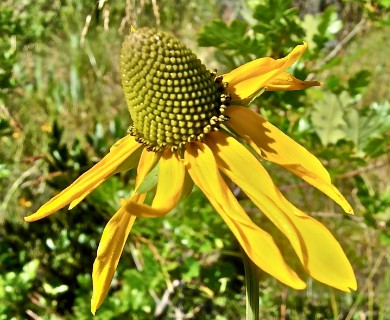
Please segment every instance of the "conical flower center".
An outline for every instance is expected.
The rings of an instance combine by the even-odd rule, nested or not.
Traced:
[[[230,100],[229,96],[222,93],[228,84],[222,82],[222,77],[216,77],[216,71],[210,73],[191,50],[167,33],[161,32],[148,28],[142,28],[130,33],[126,38],[123,44],[121,54],[121,76],[122,84],[133,123],[129,132],[136,137],[137,141],[147,146],[148,150],[157,152],[168,147],[174,149],[183,148],[188,142],[202,140],[207,133],[218,128],[218,124],[228,119],[223,113]]]

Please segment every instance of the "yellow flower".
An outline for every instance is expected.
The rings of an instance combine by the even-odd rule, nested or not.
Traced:
[[[222,76],[207,70],[190,50],[168,34],[145,28],[132,31],[123,44],[121,58],[122,83],[133,122],[128,135],[117,142],[103,159],[64,190],[45,204],[35,213],[25,218],[26,221],[34,221],[45,217],[68,205],[72,209],[102,183],[114,174],[128,170],[138,165],[134,194],[128,199],[122,200],[121,206],[105,227],[93,267],[93,295],[90,309],[94,314],[105,298],[129,233],[136,217],[161,217],[170,212],[177,204],[184,189],[191,187],[190,180],[199,187],[229,227],[248,256],[257,266],[286,285],[296,289],[303,289],[307,286],[286,263],[271,236],[252,222],[226,184],[224,176],[237,184],[256,205],[288,239],[307,273],[318,281],[347,292],[357,287],[353,270],[340,245],[324,226],[291,204],[274,185],[270,177],[259,161],[258,157],[278,164],[295,174],[330,197],[347,212],[353,214],[352,208],[332,183],[329,175],[318,159],[259,115],[243,106],[265,90],[297,90],[320,84],[314,81],[300,81],[285,71],[306,51],[307,44],[297,45],[289,55],[281,59],[263,58],[252,61]],[[141,187],[145,177],[155,165],[159,165],[157,183],[155,194],[151,204],[143,203],[147,192]]]

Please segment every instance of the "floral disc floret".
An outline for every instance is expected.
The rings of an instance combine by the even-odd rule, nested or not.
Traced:
[[[221,76],[217,76],[215,71],[209,71],[201,62],[191,50],[169,34],[149,28],[140,28],[132,32],[126,38],[123,44],[121,54],[121,77],[126,99],[133,123],[129,130],[131,135],[135,136],[137,141],[145,145],[148,150],[157,152],[166,148],[177,149],[183,149],[189,141],[202,141],[205,135],[210,131],[217,130],[220,123],[229,119],[223,114],[230,101],[230,95],[223,93],[227,86]]]

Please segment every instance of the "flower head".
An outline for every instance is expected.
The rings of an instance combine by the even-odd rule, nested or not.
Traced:
[[[258,157],[276,163],[295,174],[330,197],[348,213],[352,213],[352,208],[331,182],[329,174],[317,158],[262,117],[244,106],[264,90],[297,90],[320,84],[315,81],[300,81],[285,71],[306,51],[307,44],[297,45],[289,55],[281,59],[263,58],[252,61],[222,76],[217,76],[215,71],[209,72],[190,50],[169,34],[146,28],[132,31],[123,44],[121,55],[121,71],[123,88],[133,123],[127,136],[118,141],[103,159],[64,190],[45,204],[35,213],[25,218],[26,221],[34,221],[45,217],[68,205],[72,209],[110,176],[137,166],[137,174],[134,193],[129,199],[123,199],[119,209],[104,228],[93,269],[93,293],[91,309],[94,314],[106,295],[126,241],[136,217],[160,217],[166,215],[177,205],[187,180],[184,176],[188,173],[193,183],[199,187],[229,227],[248,256],[257,266],[283,283],[295,289],[303,289],[307,286],[286,263],[280,251],[270,235],[253,223],[227,186],[224,177],[228,178],[238,185],[254,203],[288,239],[307,273],[319,281],[346,292],[356,289],[356,280],[351,266],[340,245],[323,225],[294,206],[283,196],[259,161]],[[142,182],[155,165],[159,166],[157,184],[155,190],[147,191],[142,188]],[[143,202],[147,192],[155,192],[152,203],[148,205]]]

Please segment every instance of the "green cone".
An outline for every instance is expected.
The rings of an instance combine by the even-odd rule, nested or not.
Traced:
[[[131,32],[126,38],[123,44],[121,54],[121,79],[126,99],[133,123],[130,132],[134,136],[150,150],[156,152],[168,147],[175,149],[184,147],[188,142],[202,140],[206,133],[217,128],[219,123],[227,120],[223,113],[229,100],[228,96],[224,95],[223,91],[227,84],[222,82],[222,77],[216,77],[216,73],[208,71],[194,53],[171,35],[151,28],[140,28]]]

